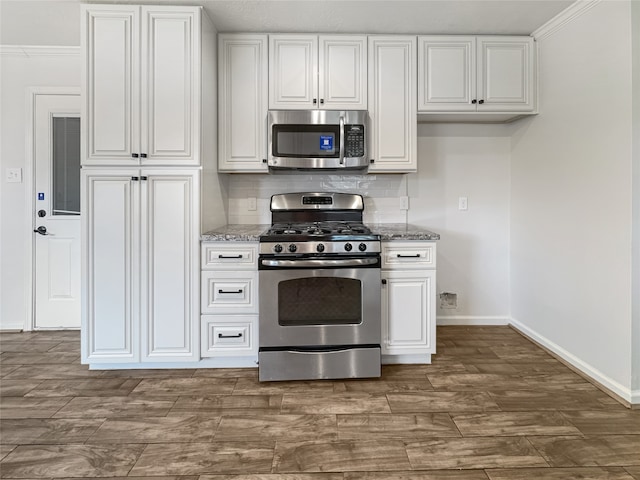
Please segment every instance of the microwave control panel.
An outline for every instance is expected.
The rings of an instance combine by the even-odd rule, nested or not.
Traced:
[[[365,140],[364,125],[345,125],[345,157],[351,158],[358,157],[363,157],[365,154]]]

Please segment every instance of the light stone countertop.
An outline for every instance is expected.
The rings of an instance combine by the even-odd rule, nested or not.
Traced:
[[[268,224],[231,224],[215,228],[202,234],[201,239],[202,242],[235,241],[259,241],[259,237],[271,226]]]
[[[381,235],[381,240],[386,241],[390,240],[407,241],[415,240],[428,241],[440,240],[440,235],[424,228],[409,224],[399,223],[383,223],[379,224],[366,224],[372,231],[374,233]]]
[[[215,228],[202,234],[201,237],[201,242],[236,241],[259,241],[259,237],[271,226],[267,224],[231,224]],[[399,223],[384,223],[380,224],[366,224],[375,233],[380,234],[383,241],[388,240],[408,241],[413,240],[432,241],[440,239],[440,235],[424,228],[409,224]]]

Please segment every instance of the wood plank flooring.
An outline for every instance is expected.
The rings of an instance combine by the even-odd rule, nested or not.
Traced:
[[[438,352],[431,365],[384,366],[382,379],[259,383],[256,369],[200,369],[91,371],[79,362],[79,332],[0,333],[0,479],[93,478],[171,480],[640,480],[640,410],[628,410],[509,327],[438,327]]]

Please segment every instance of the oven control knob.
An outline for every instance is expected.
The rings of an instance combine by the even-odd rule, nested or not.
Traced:
[[[276,244],[273,249],[277,253],[281,253],[283,249],[282,245],[278,244]]]
[[[353,248],[351,243],[347,243],[344,245],[344,249],[347,251],[351,251],[352,249]]]
[[[363,252],[367,249],[367,245],[364,243],[360,243],[358,247],[360,251],[364,251]]]
[[[318,252],[322,252],[326,249],[325,248],[324,244],[321,243],[317,245],[316,249]]]
[[[294,252],[297,250],[297,246],[295,244],[291,244],[288,246],[288,250],[293,253]]]

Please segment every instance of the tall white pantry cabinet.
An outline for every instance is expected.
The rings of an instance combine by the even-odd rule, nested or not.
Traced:
[[[216,72],[215,62],[216,32],[201,7],[189,7],[82,4],[81,40],[83,61],[82,82],[82,267],[83,289],[81,362],[94,365],[119,364],[191,362],[199,360],[199,239],[204,212],[205,222],[226,223],[224,218],[214,218],[202,209],[203,181],[217,183],[215,144]],[[214,184],[206,193],[214,200],[217,189]],[[219,204],[208,206],[220,212]]]

